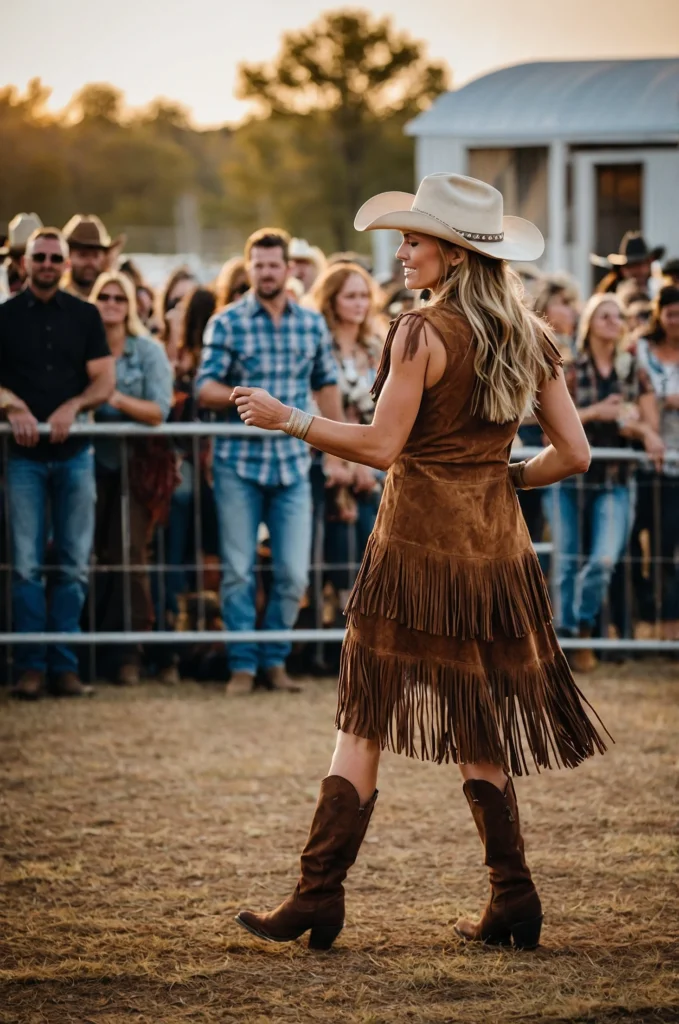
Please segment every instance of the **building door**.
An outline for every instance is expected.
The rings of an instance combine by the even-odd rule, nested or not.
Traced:
[[[595,169],[596,180],[595,239],[595,252],[602,257],[617,251],[624,232],[631,230],[640,230],[642,222],[643,163],[617,163],[615,164],[596,164]],[[595,268],[595,284],[607,272],[601,268]]]

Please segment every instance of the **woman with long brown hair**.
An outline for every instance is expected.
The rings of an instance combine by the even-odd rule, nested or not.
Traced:
[[[357,263],[343,263],[329,266],[315,282],[309,294],[309,302],[324,316],[332,338],[346,422],[368,424],[372,422],[374,407],[371,393],[380,359],[382,344],[376,332],[377,290],[369,274]],[[352,563],[360,562],[376,518],[381,490],[381,473],[358,463],[354,468],[351,483],[324,489],[325,524],[324,539],[324,561],[328,568],[326,585],[332,588],[335,605],[344,606],[355,574],[350,567]]]
[[[301,877],[295,892],[273,913],[240,912],[238,922],[261,938],[285,942],[311,930],[310,946],[329,948],[345,922],[343,880],[355,860],[375,804],[378,765],[382,748],[461,768],[466,797],[485,848],[492,893],[480,923],[459,919],[455,930],[464,939],[534,949],[540,938],[543,910],[526,861],[512,776],[527,773],[529,758],[537,767],[574,766],[606,747],[589,717],[552,626],[548,593],[516,498],[515,487],[544,487],[589,467],[588,443],[565,384],[560,357],[547,328],[523,303],[520,284],[506,260],[537,260],[545,247],[540,231],[528,221],[503,215],[501,194],[486,183],[443,172],[425,177],[416,195],[386,193],[373,198],[360,210],[355,223],[358,230],[399,229],[404,237],[398,252],[409,289],[432,289],[432,302],[399,318],[391,327],[374,389],[377,404],[372,425],[336,423],[286,407],[261,390],[237,386],[233,396],[245,424],[283,430],[341,458],[389,471],[379,513],[347,610],[348,624],[340,669],[336,748],[302,857]],[[550,443],[535,459],[508,468],[509,453],[522,415],[532,402]]]
[[[138,454],[142,446],[129,445],[129,492],[123,501],[124,467],[120,439],[96,438],[95,447],[97,484],[96,526],[94,546],[98,568],[113,567],[115,571],[97,573],[94,604],[97,629],[107,632],[123,630],[129,613],[129,628],[135,631],[150,631],[154,618],[147,567],[148,551],[154,524],[154,516],[138,485],[139,477],[147,474]],[[98,276],[89,300],[96,305],[102,317],[110,350],[116,361],[116,389],[106,404],[97,409],[95,420],[105,423],[135,422],[149,426],[159,426],[169,415],[172,396],[172,372],[163,347],[148,336],[137,314],[135,290],[130,278],[120,272],[110,271]],[[137,684],[140,676],[140,651],[137,645],[121,644],[100,652],[108,676],[119,685]],[[127,552],[131,568],[121,572]],[[146,480],[155,492],[158,481]]]
[[[594,635],[604,600],[615,569],[621,558],[630,535],[635,501],[635,480],[633,463],[613,460],[596,460],[581,479],[567,481],[547,494],[546,506],[556,550],[557,622],[562,635],[586,638]],[[566,382],[590,444],[598,448],[622,448],[640,440],[654,460],[662,456],[662,443],[653,427],[655,402],[650,390],[640,379],[634,358],[625,348],[625,323],[620,299],[612,293],[600,293],[591,297],[584,307],[579,326],[576,359],[566,367]],[[598,664],[593,651],[583,647],[572,656],[574,668],[588,672]],[[589,535],[589,553],[583,558],[585,530]]]

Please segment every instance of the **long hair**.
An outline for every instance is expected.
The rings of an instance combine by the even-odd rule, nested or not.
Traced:
[[[244,282],[250,287],[245,260],[238,255],[226,261],[221,268],[214,283],[214,289],[216,296],[216,308],[220,310],[241,296],[243,292],[234,290],[239,277],[244,278]]]
[[[364,281],[368,289],[371,301],[366,317],[359,327],[357,342],[360,346],[372,353],[374,348],[376,334],[374,320],[378,304],[377,289],[371,277],[363,267],[356,263],[339,263],[329,265],[315,281],[309,293],[309,303],[324,316],[331,334],[334,332],[339,322],[336,309],[336,298],[350,276],[356,274]]]
[[[182,281],[195,281],[195,276],[188,266],[182,266],[175,269],[169,277],[162,291],[158,293],[158,306],[157,313],[160,323],[164,322],[165,315],[168,311],[171,295],[176,285]]]
[[[148,331],[144,326],[138,315],[135,288],[130,278],[125,274],[119,271],[104,271],[96,280],[88,300],[95,304],[99,295],[108,284],[115,283],[121,288],[127,299],[128,305],[125,327],[127,336],[141,337],[148,336]]]
[[[208,321],[215,311],[216,307],[215,294],[211,289],[197,286],[187,298],[183,323],[181,347],[199,356],[203,340],[203,334]]]
[[[577,305],[579,301],[579,294],[576,282],[569,275],[561,273],[547,275],[539,282],[533,301],[533,309],[538,316],[548,321],[547,310],[550,301],[557,295],[563,295],[565,300]]]
[[[624,308],[619,298],[613,292],[605,293],[594,293],[584,306],[579,323],[576,344],[577,353],[589,352],[591,323],[594,315],[601,305],[608,303],[615,305],[618,309],[624,324],[625,318]],[[622,348],[626,331],[622,330],[620,338],[616,344],[616,350]]]
[[[524,416],[533,405],[536,394],[549,374],[549,366],[545,353],[544,338],[554,339],[550,327],[526,306],[523,296],[523,287],[519,277],[504,260],[496,259],[465,249],[465,259],[451,268],[435,289],[430,305],[446,306],[456,312],[470,324],[476,346],[474,360],[476,382],[472,398],[472,411],[487,421],[498,423],[511,422]],[[448,265],[448,255],[455,245],[437,239],[444,267]]]
[[[673,285],[665,285],[658,293],[654,300],[648,329],[645,333],[645,337],[653,343],[658,344],[665,340],[666,333],[660,320],[660,313],[663,308],[669,305],[679,304],[679,286]]]

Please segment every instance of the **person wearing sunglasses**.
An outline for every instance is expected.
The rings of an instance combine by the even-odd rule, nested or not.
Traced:
[[[86,436],[69,437],[71,426],[81,414],[104,403],[115,386],[115,370],[100,314],[94,307],[59,288],[69,250],[62,234],[55,228],[39,228],[28,239],[24,259],[27,287],[0,307],[0,385],[3,389],[0,403],[13,431],[6,473],[11,541],[13,630],[17,633],[77,633],[86,595],[95,516],[94,448]],[[77,655],[69,645],[17,644],[14,657],[19,677],[11,693],[17,698],[35,700],[43,694],[47,682],[57,696],[82,696],[92,691],[79,680]],[[57,565],[52,573],[48,603],[44,580],[46,524],[51,523],[52,549]],[[49,434],[40,435],[38,424],[48,424]]]
[[[114,568],[97,576],[94,603],[97,629],[108,633],[128,628],[140,632],[150,630],[155,620],[147,568],[148,548],[157,522],[165,516],[176,480],[174,453],[166,438],[136,438],[127,443],[129,492],[123,508],[123,449],[118,437],[102,437],[96,443],[97,503],[95,545],[98,566]],[[149,337],[138,316],[134,286],[127,275],[111,271],[101,275],[94,284],[90,299],[97,307],[103,320],[110,349],[115,358],[116,390],[96,414],[97,421],[109,423],[131,421],[150,426],[158,426],[166,420],[172,403],[172,371],[163,345]],[[140,679],[140,648],[136,645],[121,644],[99,650],[98,668],[117,685],[135,685]],[[129,565],[134,567],[126,574],[114,570],[125,564],[125,536],[129,539]],[[125,604],[129,584],[129,627],[126,623]],[[162,502],[165,512],[161,513],[158,502]]]

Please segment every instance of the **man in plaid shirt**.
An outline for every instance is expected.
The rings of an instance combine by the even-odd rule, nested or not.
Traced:
[[[312,391],[322,417],[340,420],[343,416],[331,339],[323,316],[293,303],[286,294],[289,236],[280,230],[264,229],[249,237],[244,251],[252,290],[243,298],[214,316],[207,325],[196,387],[201,407],[227,411],[227,419],[240,422],[230,394],[238,384],[264,388],[287,405],[308,409]],[[310,448],[302,441],[282,434],[260,439],[224,438],[215,443],[214,480],[219,526],[222,569],[222,611],[226,629],[235,631],[254,630],[256,621],[254,568],[259,524],[265,522],[270,534],[273,579],[264,621],[264,630],[292,629],[307,584],[311,543]],[[258,668],[263,670],[272,689],[298,690],[285,673],[285,661],[291,645],[282,643],[236,644],[229,647],[230,693],[251,692]],[[345,482],[348,471],[340,460],[328,459],[325,467],[331,483]]]

